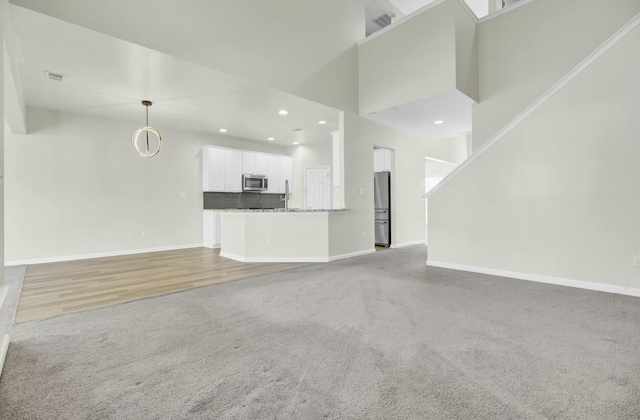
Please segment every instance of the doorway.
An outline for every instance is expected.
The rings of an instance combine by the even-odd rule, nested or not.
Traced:
[[[329,167],[308,167],[306,170],[306,209],[331,209],[330,198],[330,171]]]

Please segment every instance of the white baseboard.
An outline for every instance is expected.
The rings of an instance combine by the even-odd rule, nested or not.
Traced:
[[[28,265],[45,263],[69,261],[107,257],[129,255],[165,251],[202,247],[204,245],[200,243],[198,244],[190,244],[171,246],[158,247],[152,248],[117,251],[99,253],[64,256],[53,257],[25,260],[5,261],[5,266]]]
[[[591,290],[619,294],[640,297],[640,288],[634,288],[607,284],[591,282],[562,278],[510,271],[472,266],[427,260],[426,265],[428,266],[452,269],[470,272],[486,274],[517,279],[571,287]]]
[[[425,244],[426,240],[425,239],[413,241],[397,244],[391,244],[390,248],[400,248],[408,246],[415,245]]]
[[[2,372],[8,349],[10,341],[9,336],[5,334],[4,337],[0,337],[0,374],[1,376]]]
[[[275,263],[291,263],[314,262],[327,262],[329,258],[325,257],[252,257],[242,256],[221,251],[220,254],[221,257],[227,258],[242,262],[252,262]]]
[[[307,262],[319,263],[335,261],[350,258],[375,252],[375,249],[369,249],[367,250],[327,257],[249,257],[237,255],[221,251],[219,256],[242,262],[255,262],[278,263],[309,263]]]
[[[375,248],[371,248],[373,249],[369,249],[346,254],[343,254],[335,256],[331,256],[328,261],[335,261],[354,257],[368,254],[376,252]]]

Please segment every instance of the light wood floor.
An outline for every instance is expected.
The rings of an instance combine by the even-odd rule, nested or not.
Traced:
[[[21,322],[106,306],[148,297],[166,294],[182,290],[284,271],[308,265],[300,263],[243,263],[218,256],[220,251],[206,248],[192,248],[190,249],[111,257],[32,265],[27,267],[22,290],[14,322]]]

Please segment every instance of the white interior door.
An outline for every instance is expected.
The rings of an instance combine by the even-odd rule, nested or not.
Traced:
[[[321,168],[306,168],[306,208],[311,209],[330,209],[330,175],[328,167],[323,167]]]

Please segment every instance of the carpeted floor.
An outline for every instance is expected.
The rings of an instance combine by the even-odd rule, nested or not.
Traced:
[[[11,342],[0,384],[0,419],[531,419],[640,419],[640,302],[638,298],[426,267],[426,246],[413,246],[331,263],[313,265],[279,274],[222,284],[49,319],[8,325]],[[7,272],[7,284],[18,283],[19,273]]]

